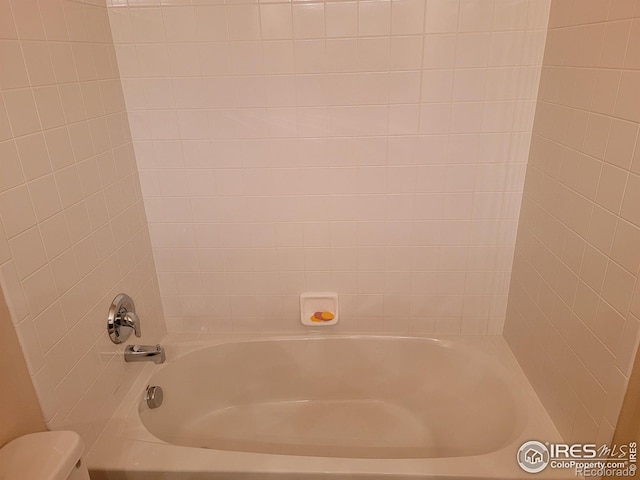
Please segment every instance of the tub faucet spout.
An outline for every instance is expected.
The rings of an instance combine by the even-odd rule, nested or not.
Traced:
[[[139,345],[128,345],[125,350],[124,358],[126,362],[133,362],[152,361],[156,364],[160,364],[165,362],[166,357],[164,348],[160,345],[151,346]]]

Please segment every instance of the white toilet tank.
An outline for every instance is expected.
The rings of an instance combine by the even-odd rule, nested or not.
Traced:
[[[13,440],[0,449],[0,480],[15,480],[19,479],[40,480],[89,480],[88,471],[82,460],[84,445],[81,438],[77,433],[69,431],[53,431],[49,432],[40,432],[22,436]]]

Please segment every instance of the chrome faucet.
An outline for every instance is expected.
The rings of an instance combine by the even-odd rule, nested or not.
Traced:
[[[141,337],[140,319],[135,312],[135,305],[132,299],[128,295],[121,293],[116,296],[109,309],[107,321],[107,327],[109,336],[112,342],[118,344],[123,343],[134,331],[137,338]]]
[[[156,364],[164,363],[166,359],[165,350],[161,345],[150,346],[140,345],[128,345],[125,350],[124,356],[125,362],[133,362],[152,361]]]

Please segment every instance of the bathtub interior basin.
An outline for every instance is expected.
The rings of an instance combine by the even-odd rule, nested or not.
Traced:
[[[138,407],[139,416],[146,429],[159,439],[174,445],[240,452],[319,457],[396,459],[473,456],[495,451],[509,444],[522,433],[527,422],[526,402],[503,366],[489,355],[466,344],[426,338],[353,336],[349,337],[288,338],[231,342],[201,348],[171,360],[153,373],[148,383],[164,389],[164,404],[159,408],[150,410],[142,400]]]

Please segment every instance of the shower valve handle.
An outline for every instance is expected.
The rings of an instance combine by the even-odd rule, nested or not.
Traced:
[[[140,320],[135,311],[135,305],[133,301],[128,295],[121,293],[115,297],[109,309],[107,325],[109,336],[113,343],[119,344],[126,341],[133,331],[136,337],[141,338],[141,331]]]

